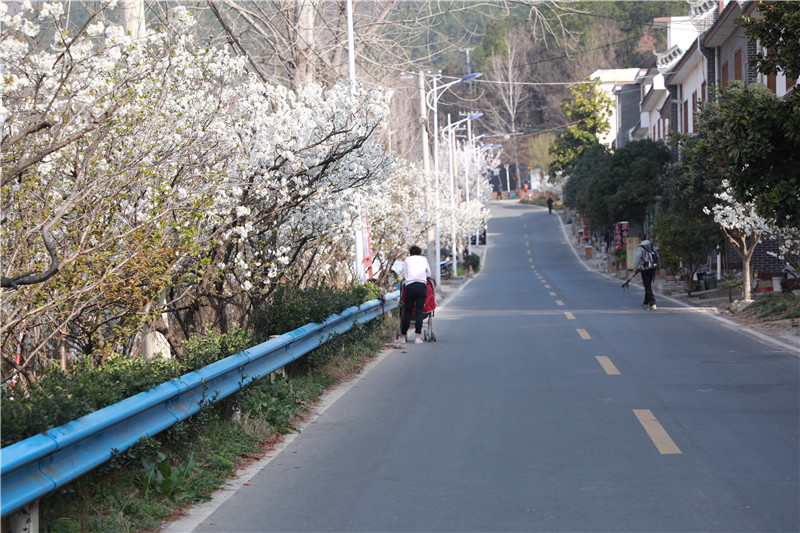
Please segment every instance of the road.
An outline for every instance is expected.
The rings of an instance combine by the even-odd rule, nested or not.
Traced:
[[[800,532],[799,358],[797,354],[766,344],[699,311],[661,300],[658,311],[641,310],[642,289],[620,290],[620,283],[586,270],[566,242],[557,217],[540,208],[496,203],[492,207],[484,269],[434,315],[437,342],[386,351],[368,372],[326,404],[326,409],[237,488],[171,526],[173,532],[361,531],[726,532]]]

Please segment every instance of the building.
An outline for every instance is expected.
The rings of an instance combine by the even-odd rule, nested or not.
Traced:
[[[599,79],[599,87],[612,101],[618,104],[615,91],[617,87],[633,84],[638,74],[640,69],[636,68],[629,68],[627,69],[601,69],[594,72],[590,75],[590,79]],[[610,125],[611,127],[609,132],[598,136],[599,143],[611,148],[616,144],[617,135],[622,119],[617,105],[613,105],[611,110]]]

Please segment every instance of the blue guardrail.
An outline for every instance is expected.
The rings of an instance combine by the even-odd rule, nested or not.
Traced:
[[[365,323],[399,306],[399,291],[394,291],[383,300],[373,300],[330,317],[321,324],[309,324],[261,344],[63,425],[0,449],[0,483],[2,487],[0,513],[5,516],[104,463],[114,455],[135,445],[140,439],[155,435],[195,413],[206,403],[220,400],[291,362],[322,344],[332,335],[346,332],[356,324]]]

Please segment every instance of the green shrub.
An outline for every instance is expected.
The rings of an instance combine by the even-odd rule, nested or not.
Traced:
[[[68,374],[56,366],[28,391],[2,389],[2,447],[61,425],[140,393],[248,348],[252,345],[249,333],[239,329],[227,334],[219,335],[209,334],[186,342],[186,354],[182,361],[158,358],[148,361],[144,359],[119,356],[108,359],[101,367],[91,368],[86,360],[79,360],[71,364]]]
[[[270,336],[283,334],[310,323],[320,323],[333,314],[338,314],[349,308],[377,298],[380,294],[380,287],[373,284],[355,285],[341,291],[321,284],[313,287],[301,288],[282,286],[275,291],[268,302],[261,305],[253,314],[251,325],[255,341],[259,343],[268,340]]]
[[[471,265],[473,272],[478,272],[480,268],[480,257],[476,254],[470,254],[465,257],[464,264],[465,268],[468,270]]]

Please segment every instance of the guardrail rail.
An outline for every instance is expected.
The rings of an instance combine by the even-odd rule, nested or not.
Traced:
[[[112,456],[133,446],[142,438],[153,436],[197,412],[205,404],[218,401],[277,370],[326,342],[331,335],[344,333],[357,324],[368,322],[397,307],[399,302],[399,290],[383,298],[374,300],[332,316],[320,324],[309,324],[261,344],[65,424],[11,445],[0,450],[0,481],[2,488],[0,512],[4,517],[109,460]]]

